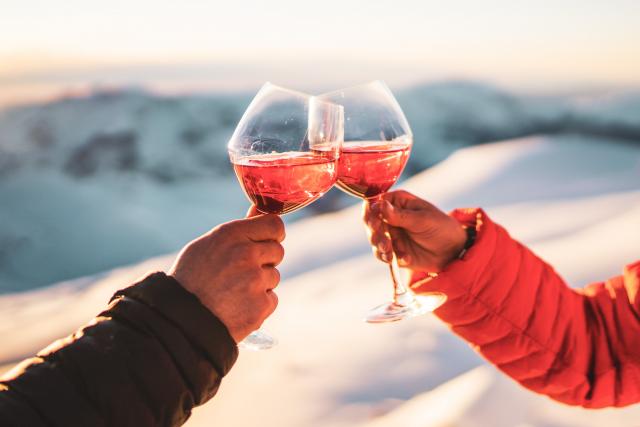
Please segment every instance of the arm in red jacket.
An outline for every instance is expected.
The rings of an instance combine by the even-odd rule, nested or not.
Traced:
[[[441,291],[448,295],[448,301],[434,313],[486,358],[525,387],[564,403],[592,408],[629,405],[640,400],[640,262],[626,266],[623,275],[579,289],[571,289],[552,268],[527,248],[510,237],[506,230],[491,221],[481,209],[455,210],[452,214],[460,223],[476,224],[478,235],[475,243],[462,259],[452,262],[436,278],[430,279],[419,273],[415,273],[412,287],[418,292]]]

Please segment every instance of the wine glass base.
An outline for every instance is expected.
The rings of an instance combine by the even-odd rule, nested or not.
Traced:
[[[435,292],[421,295],[415,295],[411,302],[405,305],[402,305],[395,302],[389,302],[378,306],[368,312],[365,321],[369,323],[383,323],[399,321],[406,318],[418,316],[432,312],[443,304],[447,298],[445,294]]]
[[[261,330],[257,330],[248,335],[244,340],[239,343],[239,347],[247,350],[256,351],[267,350],[272,348],[277,345],[277,339],[274,338]]]

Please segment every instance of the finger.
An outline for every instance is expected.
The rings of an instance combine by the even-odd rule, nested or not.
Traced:
[[[389,263],[391,261],[392,257],[392,253],[390,252],[382,251],[377,247],[373,247],[372,250],[375,257],[381,261],[385,263]]]
[[[386,200],[381,203],[382,220],[392,226],[409,230],[413,230],[424,223],[424,222],[429,220],[429,212],[422,209],[418,210],[398,207]]]
[[[363,207],[362,217],[365,223],[370,221],[379,217],[381,213],[380,210],[380,200],[364,200]]]
[[[398,256],[398,262],[399,266],[404,267],[411,267],[413,263],[413,259],[411,255],[407,253],[406,253],[401,256]]]
[[[254,243],[258,249],[258,260],[262,266],[270,266],[274,267],[281,263],[284,257],[285,252],[283,246],[279,243],[271,240],[269,241],[263,241]]]
[[[404,267],[409,266],[412,261],[411,255],[409,249],[405,243],[405,239],[401,238],[393,238],[393,245],[395,254],[398,261],[399,265]]]
[[[282,242],[285,237],[285,229],[283,221],[279,216],[272,214],[265,214],[238,221],[243,223],[245,235],[251,240],[256,242],[274,240],[277,242]]]
[[[370,241],[375,237],[373,236],[379,235],[384,233],[384,229],[385,223],[379,218],[371,218],[369,222],[365,224],[366,231]]]
[[[405,190],[397,190],[392,192],[384,193],[381,197],[382,201],[387,201],[397,208],[404,209],[421,211],[438,210],[433,204]],[[379,203],[382,207],[383,203]]]
[[[400,257],[407,252],[407,245],[405,244],[405,240],[404,235],[401,230],[396,229],[391,232],[390,239],[392,243],[393,249],[397,256]]]
[[[423,209],[432,204],[423,199],[407,191],[403,190],[396,190],[389,192],[385,193],[381,196],[381,200],[390,202],[393,205],[400,208],[409,209]]]
[[[277,295],[274,291],[270,290],[266,292],[266,296],[267,300],[266,305],[267,309],[266,310],[266,314],[265,319],[269,317],[276,309],[278,305],[279,300]]]
[[[273,267],[263,267],[263,273],[264,277],[263,282],[265,286],[265,290],[268,291],[275,289],[278,285],[280,281],[281,277],[279,270]]]
[[[365,224],[366,224],[370,221],[371,217],[371,205],[369,201],[365,200],[363,204],[362,205],[362,219]]]
[[[387,226],[388,237],[390,242],[390,249],[386,255],[390,259],[392,255],[391,252],[396,256],[400,265],[404,266],[408,265],[410,258],[410,251],[409,237],[404,229],[390,226]]]
[[[257,216],[262,215],[262,214],[257,208],[255,205],[251,205],[247,212],[245,216],[245,218],[249,218]]]
[[[374,246],[384,239],[385,225],[381,218],[381,213],[379,207],[381,203],[366,200],[363,204],[363,218],[369,240]]]
[[[392,237],[389,233],[389,228],[385,223],[374,231],[371,236],[371,243],[374,248],[374,253],[378,258],[384,262],[389,262],[391,259],[394,251],[394,247],[392,241]]]

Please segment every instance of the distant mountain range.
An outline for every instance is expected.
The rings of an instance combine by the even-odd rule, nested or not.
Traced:
[[[108,171],[129,172],[144,175],[161,182],[170,182],[197,176],[213,176],[232,173],[226,155],[226,142],[250,100],[250,95],[159,96],[139,90],[100,91],[80,98],[65,98],[50,103],[10,108],[0,113],[0,177],[22,167],[55,168],[75,178],[88,178]],[[407,116],[415,134],[415,148],[407,171],[414,173],[438,162],[458,147],[535,134],[578,133],[622,138],[640,141],[640,93],[586,98],[574,97],[545,97],[516,95],[494,87],[471,82],[442,82],[399,91],[397,97]]]
[[[250,94],[222,95],[161,96],[140,90],[123,89],[115,91],[99,91],[83,97],[67,97],[49,103],[9,108],[0,113],[0,292],[19,290],[89,274],[178,249],[182,244],[219,222],[242,215],[248,205],[234,177],[226,152],[226,143],[251,98]],[[640,94],[631,93],[596,97],[555,96],[539,97],[514,94],[497,88],[472,82],[441,82],[398,91],[397,96],[414,131],[414,149],[404,177],[408,177],[442,160],[459,147],[536,134],[576,133],[621,138],[640,147]],[[298,216],[337,209],[356,201],[335,190],[302,211]]]

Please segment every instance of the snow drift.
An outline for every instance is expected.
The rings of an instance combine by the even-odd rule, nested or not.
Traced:
[[[282,426],[365,427],[526,426],[553,427],[614,425],[622,427],[638,426],[640,406],[617,410],[589,411],[564,406],[525,390],[483,362],[466,344],[446,330],[434,317],[426,316],[388,325],[371,325],[361,322],[365,310],[391,296],[387,268],[372,257],[360,221],[360,207],[350,208],[301,220],[287,227],[286,256],[281,268],[283,280],[279,288],[280,306],[265,327],[280,339],[280,346],[267,352],[243,352],[215,400],[196,410],[187,426]],[[621,273],[622,266],[639,258],[640,233],[640,147],[614,140],[579,136],[541,136],[462,149],[437,166],[413,177],[401,185],[446,209],[478,205],[557,269],[575,287]],[[33,353],[56,338],[64,336],[99,312],[113,292],[148,271],[167,268],[173,256],[167,256],[33,291],[0,296],[0,333],[4,344],[0,350],[0,364],[5,364]]]

